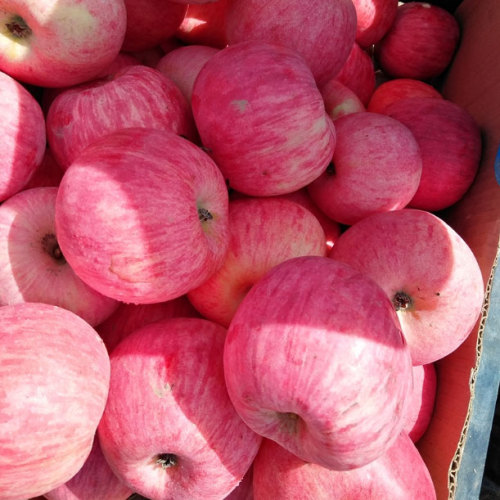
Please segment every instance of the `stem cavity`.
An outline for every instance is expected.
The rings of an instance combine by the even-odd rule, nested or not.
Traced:
[[[18,15],[14,15],[5,25],[8,31],[12,36],[14,38],[20,40],[24,40],[28,38],[32,35],[32,31],[26,22],[22,17]]]

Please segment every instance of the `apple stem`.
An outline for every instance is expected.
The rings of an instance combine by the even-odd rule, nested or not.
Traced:
[[[412,306],[413,302],[410,296],[404,292],[402,291],[398,291],[394,296],[392,300],[392,302],[394,306],[396,311],[405,310],[406,310]]]
[[[162,453],[157,456],[156,463],[162,467],[164,469],[176,466],[178,462],[178,457],[174,454],[166,453]]]
[[[213,219],[213,216],[207,209],[203,208],[199,208],[198,210],[199,220],[202,222],[206,222]]]
[[[14,37],[20,39],[25,39],[31,36],[32,32],[31,28],[28,25],[24,19],[18,15],[14,15],[11,19],[5,26]]]

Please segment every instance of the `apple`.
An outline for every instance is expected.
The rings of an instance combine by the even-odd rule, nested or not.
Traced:
[[[432,363],[454,351],[470,333],[481,313],[484,295],[484,287],[480,267],[472,251],[458,233],[442,219],[427,211],[408,208],[401,210],[379,213],[365,218],[349,228],[339,237],[329,254],[332,259],[349,265],[376,281],[384,290],[392,302],[411,353],[413,365]]]
[[[413,366],[413,390],[410,397],[407,413],[405,420],[404,430],[415,444],[417,443],[426,431],[428,427],[433,415],[437,391],[437,372],[434,362],[429,364]]]
[[[404,124],[410,129],[418,143],[422,157],[422,175],[418,189],[410,203],[410,207],[431,211],[444,210],[461,199],[470,187],[478,171],[482,150],[481,130],[475,120],[465,108],[449,100],[426,97],[409,97],[399,99],[385,109],[385,113]]]
[[[300,0],[230,0],[227,7],[225,31],[229,45],[252,40],[286,46],[298,52],[305,60],[319,86],[325,83],[337,74],[347,59],[356,35],[356,11],[351,0],[339,0],[327,2],[320,0],[311,0],[307,2]]]
[[[388,31],[395,19],[398,8],[398,0],[352,0],[356,10],[357,18],[357,24],[356,41],[362,48],[369,48],[380,40]]]
[[[134,491],[152,500],[174,499],[222,499],[238,486],[251,465],[262,438],[250,430],[239,417],[230,401],[224,384],[223,353],[226,330],[221,326],[202,318],[171,318],[150,324],[137,330],[122,341],[111,354],[111,376],[109,396],[98,430],[102,450],[108,462],[119,478]]]
[[[228,329],[224,351],[224,368],[227,390],[236,410],[251,429],[266,438],[271,439],[302,459],[335,470],[347,470],[363,466],[381,456],[394,441],[402,429],[406,406],[412,383],[411,360],[394,308],[384,291],[371,278],[336,260],[318,256],[304,256],[290,259],[273,267],[253,286],[240,304]]]
[[[409,97],[424,97],[443,98],[442,94],[433,86],[423,81],[410,78],[394,78],[381,83],[374,91],[367,106],[367,110],[371,112],[385,113],[388,106],[399,99]]]
[[[23,188],[22,190],[38,187],[57,187],[61,181],[64,171],[56,161],[49,147],[46,147],[42,161],[36,169],[27,184]]]
[[[124,0],[127,13],[127,27],[121,50],[128,52],[140,51],[156,47],[174,35],[182,22],[187,10],[187,5],[173,1],[165,0]]]
[[[190,138],[195,134],[189,104],[175,83],[156,69],[141,65],[130,65],[124,67],[109,79],[97,80],[67,89],[59,94],[50,105],[46,120],[47,138],[51,149],[60,166],[66,170],[82,151],[95,140],[109,133],[125,128],[140,127],[166,130]]]
[[[443,8],[429,3],[415,1],[399,5],[394,21],[386,34],[375,46],[375,56],[382,70],[389,75],[396,78],[410,78],[422,80],[427,80],[440,75],[449,65],[454,55],[458,45],[460,34],[460,27],[455,16]]]
[[[364,111],[366,110],[364,105],[355,92],[339,81],[335,79],[331,79],[320,89],[325,105],[326,111],[333,121],[342,116],[353,113]]]
[[[148,324],[164,319],[172,317],[199,317],[199,314],[189,301],[186,294],[177,298],[164,302],[149,304],[129,304],[121,303],[115,311],[95,328],[103,340],[109,352],[111,352],[121,340],[139,328]]]
[[[105,320],[118,306],[116,301],[97,292],[79,279],[67,262],[58,244],[55,226],[55,207],[58,187],[40,187],[21,191],[4,202],[0,207],[0,306],[26,302],[41,302],[62,307],[75,313],[93,326]]]
[[[405,433],[401,433],[391,447],[379,458],[367,465],[350,471],[340,471],[330,470],[315,464],[306,462],[295,456],[271,440],[264,440],[254,462],[254,474],[253,483],[255,498],[284,499],[290,500],[309,499],[348,499],[379,500],[384,499],[413,500],[436,500],[436,492],[428,469],[414,444]]]
[[[43,87],[64,87],[81,83],[93,79],[110,64],[120,51],[124,38],[126,27],[126,8],[123,0],[108,0],[105,4],[100,0],[12,0],[4,3],[0,13],[0,70],[23,82]]]
[[[112,471],[102,453],[97,435],[94,439],[91,451],[81,469],[68,481],[62,485],[44,494],[45,499],[50,500],[80,500],[84,499],[101,500],[127,500],[134,492],[123,484]]]
[[[188,299],[204,317],[227,327],[239,305],[251,287],[270,269],[279,263],[291,258],[303,255],[326,255],[325,234],[320,223],[312,213],[301,205],[287,199],[261,197],[232,200],[229,204],[229,244],[222,267],[199,286],[188,292]]]
[[[272,196],[294,191],[305,186],[322,173],[330,161],[335,145],[335,130],[332,122],[325,111],[323,100],[309,68],[298,53],[288,48],[261,42],[242,42],[222,49],[205,63],[194,84],[192,99],[193,115],[203,144],[219,167],[231,188],[248,195],[257,196]]]
[[[24,188],[42,162],[46,147],[46,133],[45,120],[40,106],[31,93],[12,77],[0,71],[0,102],[2,106],[2,119],[0,123],[0,134],[2,139],[0,143],[0,155],[2,159],[2,167],[0,171],[0,202],[3,201]]]
[[[82,280],[102,294],[124,302],[137,303],[154,303],[174,299],[200,284],[221,266],[228,244],[228,192],[220,170],[206,153],[189,141],[173,133],[156,129],[130,128],[106,135],[86,148],[66,171],[60,185],[56,202],[56,232],[61,250],[70,265]]]
[[[253,489],[253,466],[251,466],[245,474],[243,478],[236,488],[224,499],[226,500],[254,500]]]
[[[0,489],[2,498],[6,500],[23,500],[43,494],[63,484],[76,474],[83,465],[91,450],[94,436],[103,413],[109,389],[110,363],[104,344],[93,328],[76,314],[56,306],[38,303],[24,303],[0,307],[0,340],[2,347],[0,354],[0,442]]]
[[[418,144],[410,130],[396,119],[378,113],[360,112],[339,117],[335,122],[337,141],[331,164],[322,175],[308,185],[308,191],[313,201],[326,215],[342,224],[351,225],[365,217],[374,213],[403,208],[411,201],[418,188],[422,171],[422,160]]]

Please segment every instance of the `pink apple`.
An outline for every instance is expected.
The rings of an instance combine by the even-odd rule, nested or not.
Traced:
[[[398,7],[398,0],[353,0],[357,16],[357,26],[356,41],[361,47],[368,48],[379,41],[388,31],[395,19]]]
[[[191,138],[195,132],[188,103],[175,83],[157,70],[143,65],[131,65],[119,70],[111,79],[97,80],[67,89],[56,97],[50,106],[47,116],[46,123],[48,142],[55,157],[62,168],[67,169],[79,154],[90,144],[100,137],[123,128],[137,127],[156,128],[173,132]]]
[[[375,67],[371,56],[355,42],[352,47],[348,57],[345,63],[335,77],[339,81],[349,88],[354,91],[364,105],[367,105],[375,89],[376,82]]]
[[[333,2],[326,2],[322,0],[311,0],[307,2],[300,0],[230,0],[226,14],[226,37],[230,45],[251,40],[290,47],[299,53],[305,60],[318,84],[322,85],[337,74],[347,59],[355,39],[356,31],[356,13],[352,0],[337,0]]]
[[[26,302],[40,302],[60,306],[77,314],[93,326],[105,320],[118,306],[115,300],[104,296],[89,287],[78,278],[64,257],[59,247],[55,226],[55,207],[58,187],[41,187],[23,191],[6,200],[0,207],[0,306]]]
[[[199,313],[194,308],[185,295],[165,302],[150,304],[129,304],[121,303],[117,309],[104,321],[97,326],[96,330],[104,341],[109,353],[111,352],[121,340],[139,328],[148,324],[164,319],[175,317],[199,317]]]
[[[432,211],[442,210],[452,205],[462,198],[472,184],[478,170],[482,151],[481,131],[475,120],[466,109],[448,100],[428,97],[409,97],[400,99],[386,108],[385,113],[401,122],[409,128],[417,141],[422,155],[422,175],[418,189],[410,203],[412,207]]]
[[[343,116],[335,121],[337,141],[331,165],[326,171],[308,186],[308,191],[312,199],[326,215],[342,224],[350,225],[373,213],[403,208],[411,201],[419,185],[422,169],[422,160],[418,144],[410,130],[397,120],[378,113],[361,112]]]
[[[139,51],[156,47],[174,35],[182,22],[186,13],[187,5],[172,1],[166,0],[124,0],[127,12],[127,27],[122,47],[122,51]]]
[[[474,255],[468,245],[447,223],[430,212],[410,208],[376,214],[366,218],[347,229],[337,240],[329,255],[334,260],[347,264],[375,280],[385,291],[396,310],[415,365],[431,363],[451,353],[462,343],[472,330],[480,314],[483,302],[484,288],[481,271]]]
[[[122,483],[112,471],[102,453],[98,438],[95,436],[90,454],[82,467],[71,479],[62,485],[44,494],[44,497],[48,500],[80,500],[84,499],[101,500],[127,500],[134,492]]]
[[[173,318],[156,322],[141,328],[123,340],[111,354],[111,378],[109,396],[98,430],[102,450],[112,469],[131,489],[152,500],[174,499],[222,499],[235,489],[250,467],[262,439],[250,430],[239,417],[230,401],[224,384],[223,353],[226,330],[218,324],[199,318]]]
[[[437,389],[437,375],[434,363],[429,364],[413,366],[413,390],[410,397],[407,413],[405,420],[404,430],[415,444],[423,435],[428,427],[433,415]]]
[[[164,55],[156,65],[156,69],[169,78],[177,85],[190,104],[191,101],[192,91],[195,79],[203,66],[219,49],[204,45],[186,45],[175,49]]]
[[[381,83],[374,91],[366,109],[371,112],[385,113],[388,106],[399,99],[409,97],[424,97],[443,98],[442,94],[434,86],[422,81],[410,78],[394,78]]]
[[[93,79],[111,63],[121,49],[126,29],[126,8],[123,0],[107,0],[105,6],[101,0],[39,0],[35,2],[28,0],[14,0],[4,3],[0,12],[0,24],[2,35],[0,39],[0,69],[21,81],[44,87],[64,87],[81,83]]]
[[[280,262],[303,255],[326,255],[325,234],[320,223],[312,213],[301,205],[287,199],[265,198],[249,198],[229,201],[229,245],[222,267],[198,287],[188,291],[188,299],[204,317],[227,327],[239,305],[252,286],[269,270]]]
[[[86,148],[67,170],[61,182],[56,203],[56,231],[62,252],[77,275],[90,286],[103,294],[124,302],[139,303],[154,303],[173,299],[199,285],[221,266],[228,243],[227,213],[228,195],[226,186],[219,169],[206,153],[187,140],[171,132],[152,129],[126,129],[107,135]]]
[[[110,363],[104,344],[93,328],[75,314],[59,307],[37,303],[24,303],[0,308],[0,340],[2,347],[0,354],[0,426],[0,489],[2,498],[10,500],[23,500],[43,494],[63,484],[77,473],[90,453],[94,436],[105,407],[109,387]]]
[[[318,465],[305,462],[270,440],[264,440],[254,463],[254,486],[255,498],[284,499],[290,500],[309,499],[329,499],[376,500],[387,499],[410,500],[436,500],[436,492],[429,470],[415,446],[406,434],[402,433],[391,447],[378,459],[363,467],[348,471],[339,471],[329,470]]]
[[[460,35],[460,29],[457,19],[445,9],[431,3],[414,1],[399,5],[394,21],[385,36],[375,46],[375,55],[378,62],[384,72],[393,77],[418,79],[425,80],[438,76],[448,67],[457,48]]]
[[[354,91],[336,79],[332,79],[322,86],[320,90],[324,100],[326,111],[333,121],[344,115],[358,112],[365,111],[365,106]]]
[[[46,146],[46,132],[44,116],[40,106],[33,96],[15,79],[0,71],[0,103],[2,107],[2,119],[0,123],[0,134],[2,138],[0,142],[0,156],[2,160],[2,166],[0,170],[0,202],[8,198],[23,189],[42,162]]]
[[[307,256],[293,258],[275,266],[254,285],[240,304],[228,329],[224,353],[224,365],[226,384],[231,399],[237,411],[250,428],[262,436],[273,440],[304,460],[337,470],[347,470],[365,465],[382,455],[394,441],[402,428],[412,376],[410,354],[400,329],[396,313],[384,291],[370,278],[339,262],[325,257]]]
[[[23,189],[24,190],[36,187],[43,187],[58,186],[62,178],[64,171],[56,161],[49,147],[46,148],[41,164],[38,166],[28,182]]]
[[[335,144],[335,132],[332,121],[325,112],[323,100],[310,71],[302,58],[296,52],[284,47],[257,42],[242,42],[222,49],[205,63],[194,84],[192,99],[192,109],[202,142],[218,165],[231,188],[249,195],[270,196],[294,191],[303,187],[320,175],[329,163]],[[221,93],[221,82],[225,83]]]

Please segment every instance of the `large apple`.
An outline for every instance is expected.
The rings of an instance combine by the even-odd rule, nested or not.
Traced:
[[[58,307],[39,303],[26,303],[0,307],[0,340],[2,347],[0,354],[0,489],[1,498],[7,500],[23,500],[43,494],[63,484],[76,474],[90,454],[95,433],[104,410],[109,388],[110,366],[109,358],[103,342],[92,327],[74,313]]]
[[[226,330],[221,326],[202,318],[172,318],[144,326],[124,339],[111,354],[111,376],[109,396],[98,430],[102,450],[112,469],[131,489],[152,500],[171,498],[178,500],[222,499],[235,489],[250,467],[262,439],[249,429],[239,417],[231,403],[224,384],[223,353]]]
[[[289,500],[343,499],[356,500],[384,500],[388,499],[407,500],[436,500],[435,488],[428,469],[414,444],[405,433],[401,433],[395,442],[380,458],[363,467],[348,471],[339,471],[329,470],[318,465],[305,462],[270,440],[264,440],[254,461],[253,474],[254,496],[258,499]]]
[[[294,191],[303,187],[320,175],[329,163],[335,144],[335,133],[333,124],[325,111],[323,100],[310,70],[300,55],[291,49],[261,42],[242,42],[222,49],[208,60],[199,73],[194,85],[192,97],[192,110],[202,142],[219,167],[232,188],[249,195],[270,196]]]
[[[0,69],[21,81],[44,87],[62,87],[78,84],[96,77],[117,56],[123,43],[126,27],[126,8],[123,0],[26,0],[12,0],[2,3],[0,11]]]
[[[412,379],[410,354],[400,329],[396,313],[384,291],[370,278],[339,262],[326,257],[305,256],[293,258],[275,266],[254,285],[240,304],[229,326],[224,351],[224,367],[226,383],[230,397],[238,413],[255,432],[275,441],[303,460],[338,470],[346,470],[363,466],[379,457],[394,441],[401,430]]]
[[[80,316],[93,326],[102,322],[118,307],[118,303],[113,299],[102,295],[85,284],[74,272],[64,257],[58,244],[55,225],[55,209],[58,187],[41,187],[21,191],[0,205],[0,306],[25,302],[41,302],[59,306],[72,311]]]
[[[331,218],[343,224],[350,225],[373,213],[403,208],[412,200],[418,188],[422,172],[422,160],[418,144],[410,130],[396,119],[378,113],[361,112],[346,115],[335,120],[337,142],[330,167],[308,186],[308,191],[314,201],[323,212]]]
[[[156,69],[141,65],[130,65],[120,69],[111,79],[97,80],[67,89],[59,94],[50,105],[46,119],[47,137],[52,152],[62,168],[67,169],[72,162],[86,147],[97,139],[107,134],[123,128],[138,127],[156,128],[170,131],[189,138],[193,137],[194,129],[189,104],[175,83]]]
[[[483,303],[484,287],[480,267],[469,246],[444,220],[427,211],[407,208],[400,210],[375,214],[363,219],[346,230],[337,240],[329,255],[333,259],[349,265],[375,280],[385,291],[397,313],[415,365],[432,363],[454,351],[468,336],[479,317]]]
[[[0,202],[8,198],[25,187],[36,170],[41,165],[46,148],[46,133],[45,120],[40,106],[33,96],[20,83],[10,76],[0,71],[0,103],[2,107],[2,119],[0,123],[0,156],[2,160],[0,171]]]
[[[222,264],[228,241],[228,194],[226,185],[219,169],[206,153],[189,141],[171,132],[153,129],[131,128],[107,135],[86,148],[67,170],[60,184],[56,204],[56,234],[63,254],[77,275],[90,286],[103,294],[124,302],[141,303],[156,303],[176,298],[202,283]]]
[[[202,315],[227,327],[239,305],[251,287],[270,269],[279,263],[293,257],[304,255],[326,255],[325,234],[317,218],[307,209],[295,202],[281,198],[269,198],[262,197],[233,200],[229,202],[229,245],[222,267],[198,287],[188,292],[188,299]]]
[[[251,40],[281,45],[292,48],[304,58],[318,84],[321,85],[336,75],[346,61],[356,36],[356,13],[352,0],[338,0],[334,1],[312,0],[305,2],[301,0],[229,0],[226,16],[226,37],[230,45]]]

